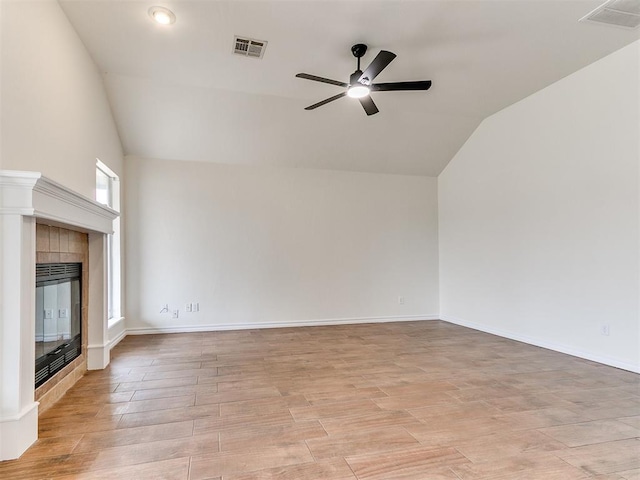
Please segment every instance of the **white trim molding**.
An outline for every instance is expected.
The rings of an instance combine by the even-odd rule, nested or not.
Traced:
[[[108,325],[108,329],[109,349],[113,349],[120,341],[126,337],[127,331],[126,332],[125,318],[120,316],[119,318],[110,320]]]
[[[0,393],[0,461],[17,458],[37,439],[37,427],[38,405],[35,401],[35,247],[35,218],[16,214],[1,214],[0,219]]]
[[[308,320],[277,322],[245,323],[217,324],[193,325],[157,327],[131,328],[126,330],[127,335],[137,335],[167,333],[179,333],[256,329],[321,326],[356,324],[420,321],[439,320],[438,314],[430,314],[427,315],[391,316],[377,317],[363,317]]]
[[[73,226],[86,231],[91,231],[109,234],[113,232],[113,221],[120,215],[116,211],[93,200],[83,196],[64,186],[35,172],[0,170],[0,189],[1,193],[0,214],[15,214],[45,219],[52,223],[65,226]]]
[[[100,370],[106,368],[110,361],[110,342],[107,342],[103,344],[91,344],[87,345],[87,370]]]
[[[38,439],[38,402],[31,402],[29,405],[25,406],[19,414],[0,419],[0,459],[13,459],[17,458],[30,446]]]
[[[566,345],[518,334],[503,330],[472,322],[456,317],[448,315],[442,315],[441,320],[461,326],[509,339],[561,353],[607,365],[636,373],[640,373],[640,365],[635,365],[612,358],[594,354]]]

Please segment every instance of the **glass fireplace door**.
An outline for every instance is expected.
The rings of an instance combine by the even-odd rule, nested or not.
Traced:
[[[35,346],[36,368],[36,387],[41,384],[80,354],[81,340],[81,291],[80,268],[70,274],[71,268],[64,266],[65,274],[43,275],[37,276],[36,291]],[[76,274],[75,278],[70,276]]]

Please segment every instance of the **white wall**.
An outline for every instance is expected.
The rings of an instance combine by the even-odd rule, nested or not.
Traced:
[[[3,0],[0,24],[1,55],[0,60],[0,169],[36,171],[90,198],[94,198],[95,184],[95,162],[98,157],[119,175],[122,171],[122,150],[100,74],[80,39],[55,0],[29,1]]]
[[[127,157],[126,165],[127,295],[126,315],[128,332],[240,328],[251,326],[392,319],[435,318],[438,312],[437,194],[436,178],[212,164],[207,162],[162,161]],[[163,304],[180,311],[178,320],[160,311]],[[199,302],[199,313],[186,313],[184,303]],[[398,296],[405,296],[405,305],[398,304]]]
[[[439,204],[441,315],[443,319],[640,372],[639,259],[640,67],[640,42],[636,42],[486,119],[438,178]],[[600,334],[601,325],[609,325],[610,336]]]
[[[96,157],[123,178],[123,155],[120,141],[100,73],[86,49],[57,2],[53,0],[1,0],[0,33],[0,169],[30,171],[36,171],[89,198],[95,198],[95,179]]]

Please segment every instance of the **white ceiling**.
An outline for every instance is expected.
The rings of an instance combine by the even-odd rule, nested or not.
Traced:
[[[60,0],[62,7],[101,70],[126,154],[153,158],[332,169],[372,172],[437,176],[484,118],[639,38],[640,31],[586,23],[577,20],[598,6],[601,0],[474,0],[390,1],[351,0],[227,1],[205,0],[192,1]],[[367,43],[370,48],[362,62],[365,67],[382,48],[398,55],[376,82],[431,79],[434,85],[428,92],[380,92],[371,94],[381,112],[368,118],[357,101],[346,97],[310,112],[304,107],[340,92],[339,87],[294,78],[299,71],[347,82],[356,65],[349,48],[356,43]],[[269,41],[262,61],[232,54],[234,34]],[[169,27],[153,24],[146,12],[152,4],[166,6],[176,13],[177,22]]]

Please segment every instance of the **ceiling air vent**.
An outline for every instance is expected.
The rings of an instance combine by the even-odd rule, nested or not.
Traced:
[[[267,41],[258,40],[242,37],[236,36],[234,40],[234,53],[237,54],[249,57],[258,58],[263,58],[265,50],[267,45]]]
[[[579,20],[584,21],[602,23],[627,28],[637,28],[640,24],[640,0],[609,0]]]

